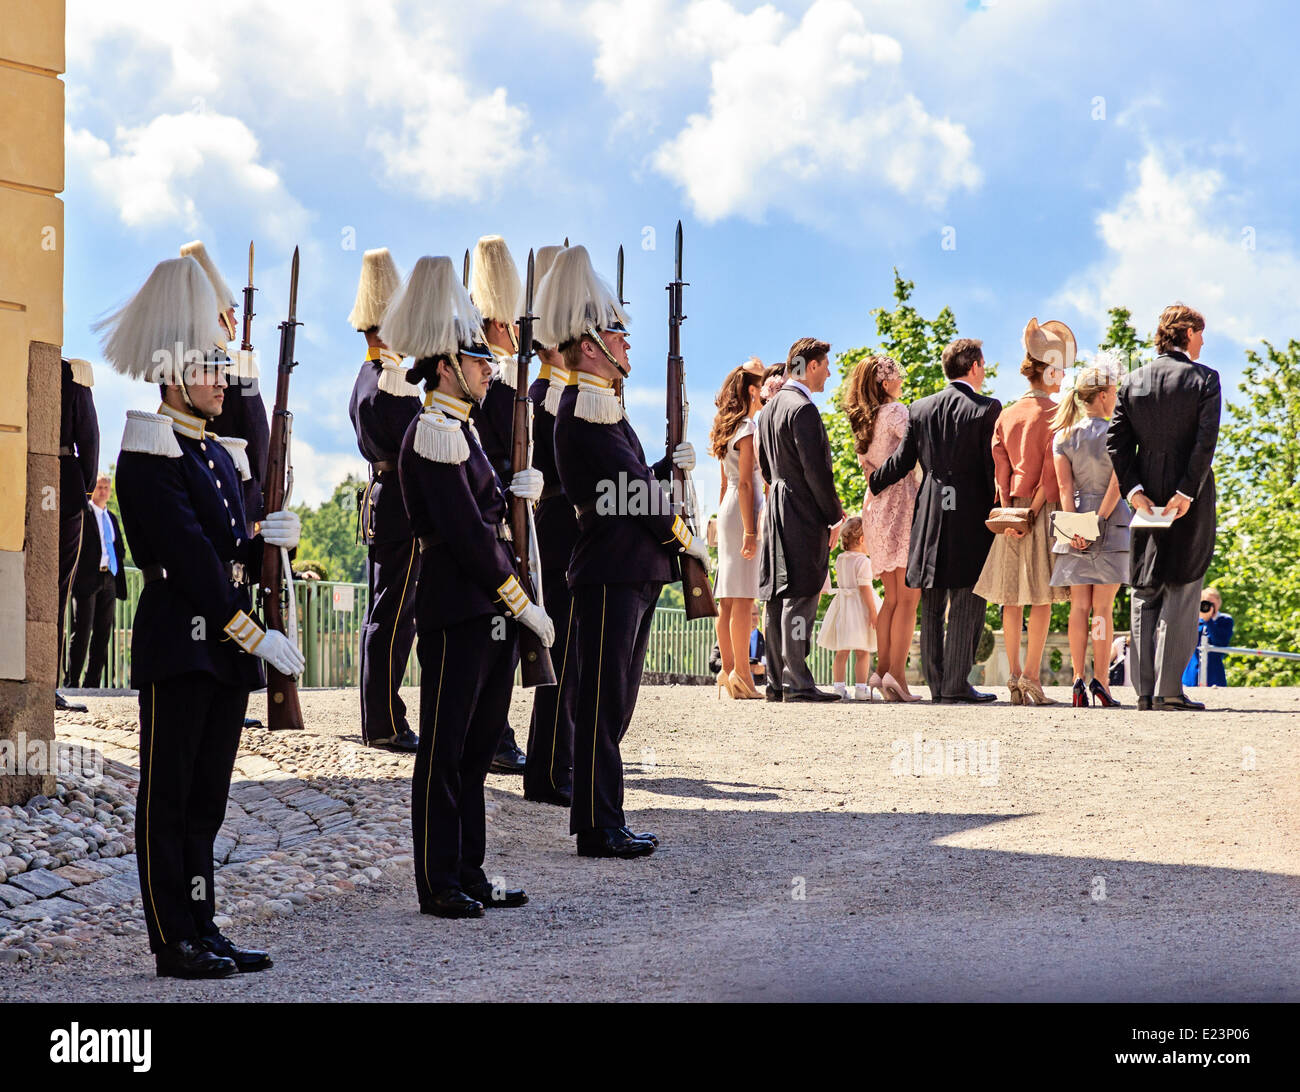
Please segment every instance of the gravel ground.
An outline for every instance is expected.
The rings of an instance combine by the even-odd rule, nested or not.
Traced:
[[[313,832],[299,815],[292,857],[312,879],[283,913],[266,914],[259,903],[278,874],[232,852],[228,885],[244,885],[244,912],[220,901],[235,939],[274,950],[274,970],[215,983],[157,981],[142,936],[84,928],[75,946],[0,965],[0,1000],[616,1000],[723,999],[1300,1000],[1300,846],[1300,689],[1210,691],[1206,714],[1135,714],[1132,691],[1118,691],[1126,710],[858,704],[818,707],[718,701],[703,687],[647,687],[624,747],[631,826],[656,831],[664,844],[652,858],[628,862],[577,859],[563,810],[522,801],[518,778],[491,777],[488,870],[530,890],[529,906],[464,923],[419,916],[409,866],[409,833],[391,825],[409,797],[410,760],[360,749],[353,690],[304,692],[308,733],[296,738],[246,732],[244,748],[322,795],[351,804],[352,826],[328,815]],[[324,879],[319,861],[367,845],[367,883]],[[134,698],[92,698],[89,721],[119,735],[134,717]],[[530,699],[516,692],[511,719],[522,739]],[[260,784],[250,757],[250,794]]]

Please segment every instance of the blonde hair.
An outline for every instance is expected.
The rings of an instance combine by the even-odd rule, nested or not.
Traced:
[[[1109,388],[1117,386],[1122,370],[1119,355],[1108,349],[1098,354],[1091,363],[1081,369],[1073,387],[1061,400],[1051,422],[1051,429],[1063,438],[1088,416],[1088,409],[1100,394]]]

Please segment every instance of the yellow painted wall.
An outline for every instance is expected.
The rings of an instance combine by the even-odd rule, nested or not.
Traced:
[[[63,203],[57,196],[64,184],[64,86],[58,75],[64,71],[65,0],[0,0],[0,171],[0,551],[21,551],[24,547],[28,452],[50,455],[45,440],[34,445],[27,432],[29,342],[62,345]]]

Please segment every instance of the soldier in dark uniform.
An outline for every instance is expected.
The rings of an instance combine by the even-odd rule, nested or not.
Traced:
[[[62,359],[61,364],[61,391],[59,515],[59,574],[58,629],[59,675],[63,673],[65,642],[65,621],[67,600],[82,548],[84,515],[97,478],[99,450],[99,430],[92,392],[93,370],[89,362],[79,359]],[[86,706],[80,703],[69,703],[56,689],[55,700],[57,710],[86,711]]]
[[[297,516],[287,511],[266,515],[258,538],[249,538],[240,485],[248,473],[243,441],[221,439],[207,428],[220,411],[226,388],[225,360],[215,346],[216,299],[199,263],[188,257],[161,262],[132,300],[105,322],[104,356],[122,373],[161,384],[164,399],[157,414],[129,411],[116,481],[125,534],[146,581],[133,623],[131,686],[140,690],[141,768],[136,817],[138,867],[145,920],[159,977],[211,978],[270,967],[268,953],[235,947],[214,925],[213,844],[224,818],[230,781],[249,692],[264,685],[261,660],[290,676],[302,671],[303,655],[281,632],[264,631],[252,615],[250,585],[257,580],[264,545],[295,548],[299,535]]]
[[[551,654],[558,684],[535,688],[523,788],[525,799],[567,807],[571,805],[574,722],[578,689],[577,641],[571,594],[567,582],[567,571],[578,528],[575,509],[564,493],[556,470],[553,438],[556,409],[569,377],[563,356],[554,348],[533,339],[542,366],[528,393],[532,406],[533,465],[543,474],[544,485],[534,517],[541,563],[543,599],[548,613],[556,622],[556,641]],[[562,247],[545,245],[535,253],[535,283],[540,286]]]
[[[480,320],[448,257],[422,257],[385,316],[380,336],[396,351],[416,358],[408,380],[424,383],[431,403],[408,428],[398,458],[402,494],[423,555],[416,610],[421,682],[419,747],[413,776],[412,817],[416,882],[421,912],[449,918],[480,917],[485,907],[517,907],[528,900],[525,892],[489,881],[483,867],[485,848],[484,784],[508,709],[517,654],[517,624],[527,625],[549,646],[555,630],[545,612],[528,598],[515,574],[506,521],[507,504],[501,482],[480,443],[470,416],[471,407],[482,400],[491,376],[490,352],[482,341]],[[531,499],[540,493],[541,475],[526,469],[510,481],[510,490]]]
[[[409,725],[399,690],[415,635],[415,603],[421,559],[402,498],[398,479],[397,456],[406,429],[422,410],[416,388],[407,382],[401,356],[387,347],[377,333],[384,313],[402,280],[388,249],[366,250],[350,324],[365,336],[368,351],[354,385],[348,409],[360,452],[370,465],[369,480],[360,498],[359,526],[368,557],[369,605],[361,633],[361,728],[364,743],[399,752],[415,753],[419,741]]]
[[[484,449],[500,480],[509,480],[512,461],[512,434],[517,378],[517,342],[516,325],[522,297],[522,285],[516,266],[503,238],[494,234],[480,238],[475,248],[470,291],[472,299],[482,318],[486,342],[492,357],[493,376],[482,402],[473,405],[471,415]],[[525,753],[518,747],[513,728],[507,722],[490,772],[501,774],[523,774],[526,766]]]
[[[628,375],[625,311],[609,287],[596,276],[585,248],[577,245],[559,254],[543,287],[537,313],[543,343],[558,345],[571,374],[554,419],[555,461],[563,491],[578,511],[578,535],[567,572],[577,625],[579,675],[570,830],[576,836],[579,856],[634,857],[652,853],[658,843],[653,834],[635,834],[627,827],[623,811],[623,772],[619,746],[634,713],[653,613],[663,584],[678,577],[677,555],[684,550],[708,563],[707,544],[676,516],[658,481],[669,479],[674,464],[688,470],[694,466],[694,448],[686,441],[652,468],[647,466],[640,443],[626,416],[613,384]]]
[[[228,391],[220,413],[212,423],[213,428],[220,436],[240,438],[246,441],[250,476],[242,484],[245,511],[250,527],[264,516],[263,486],[269,452],[269,418],[260,390],[258,366],[254,354],[237,350],[228,367]],[[179,254],[195,258],[204,269],[217,296],[222,334],[220,344],[223,348],[231,341],[237,340],[236,315],[237,302],[233,293],[208,254],[202,242],[197,240],[182,246]]]

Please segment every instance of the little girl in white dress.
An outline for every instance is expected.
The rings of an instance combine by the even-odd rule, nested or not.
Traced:
[[[881,601],[876,596],[872,585],[873,575],[871,563],[866,551],[864,530],[861,518],[855,516],[845,522],[841,532],[842,551],[835,563],[835,589],[831,603],[822,621],[817,640],[819,646],[835,651],[833,666],[833,687],[843,697],[848,697],[846,678],[849,653],[854,653],[855,700],[871,700],[871,690],[868,684],[869,653],[876,650],[876,620]]]

